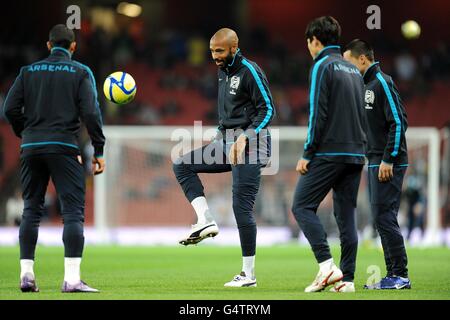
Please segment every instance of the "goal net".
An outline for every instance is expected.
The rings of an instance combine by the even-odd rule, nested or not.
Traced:
[[[95,227],[108,242],[118,241],[120,232],[135,236],[139,229],[151,227],[154,232],[158,230],[166,233],[172,230],[188,227],[196,221],[196,216],[191,206],[186,199],[173,173],[172,162],[176,148],[180,146],[180,129],[193,137],[182,145],[190,149],[206,144],[215,133],[215,128],[204,127],[199,135],[194,127],[183,128],[166,126],[106,126],[104,130],[107,141],[105,148],[106,169],[104,174],[95,177],[94,211]],[[439,130],[433,128],[408,128],[407,135],[410,164],[404,182],[404,193],[399,218],[405,236],[411,236],[422,243],[436,243],[441,229],[439,196],[440,144]],[[301,154],[307,131],[307,127],[277,127],[272,129],[273,157],[271,165],[262,177],[254,211],[258,227],[266,227],[284,231],[286,241],[298,239],[299,230],[291,212],[293,194],[298,178],[295,167]],[[212,214],[221,228],[234,228],[235,224],[231,201],[232,180],[230,172],[218,174],[200,174]],[[367,165],[362,175],[357,208],[358,229],[361,235],[372,226],[367,183]],[[320,206],[318,213],[330,237],[339,237],[333,214],[332,198],[330,193]],[[151,239],[143,239],[147,236],[142,233],[142,243],[152,243]],[[414,203],[411,198],[413,191],[418,198]],[[415,220],[411,223],[411,211]]]

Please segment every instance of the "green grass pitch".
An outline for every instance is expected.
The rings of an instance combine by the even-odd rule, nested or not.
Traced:
[[[353,294],[333,293],[326,291],[306,295],[303,291],[316,275],[317,267],[309,248],[295,245],[288,245],[268,247],[259,247],[257,251],[256,272],[259,286],[255,288],[224,288],[223,284],[240,271],[241,263],[240,248],[211,246],[203,243],[197,246],[183,247],[138,247],[86,246],[82,266],[82,277],[88,284],[101,290],[99,294],[61,294],[60,289],[63,277],[63,249],[59,247],[49,247],[39,246],[36,253],[35,272],[41,293],[21,293],[18,287],[19,277],[19,247],[0,247],[0,300],[17,299],[108,299],[195,300],[199,299],[214,300],[246,300],[335,299],[450,299],[450,250],[445,248],[408,248],[409,268],[413,289],[397,291],[368,291],[362,289],[368,278],[367,268],[371,265],[380,265],[383,277],[385,270],[380,249],[360,247],[358,253],[356,277],[355,281],[357,292]],[[332,247],[335,260],[339,258],[339,247]]]

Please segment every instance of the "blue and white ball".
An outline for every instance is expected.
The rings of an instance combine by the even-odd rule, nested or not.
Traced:
[[[114,103],[119,104],[124,104],[128,103],[134,99],[137,90],[135,81],[131,75],[125,72],[118,71],[111,74],[107,77],[104,83],[103,88],[104,93],[106,98]]]

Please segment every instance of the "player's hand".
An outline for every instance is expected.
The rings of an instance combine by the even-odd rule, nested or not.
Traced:
[[[382,161],[380,165],[378,174],[378,178],[380,182],[386,182],[391,180],[393,176],[393,164],[386,163]]]
[[[302,158],[301,159],[297,161],[299,162],[297,164],[296,171],[303,175],[304,175],[308,172],[308,168],[307,167],[310,161],[311,160],[309,160]]]
[[[237,140],[231,147],[229,155],[230,162],[233,166],[234,165],[240,164],[244,162],[244,157],[243,157],[247,142],[247,137],[243,134],[239,136]]]
[[[103,172],[105,168],[105,162],[104,158],[96,157],[95,156],[92,158],[93,174],[96,175],[103,173]]]

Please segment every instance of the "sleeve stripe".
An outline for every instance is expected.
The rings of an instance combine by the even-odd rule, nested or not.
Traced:
[[[264,87],[259,76],[258,75],[254,67],[245,59],[243,59],[242,62],[250,71],[255,79],[256,82],[266,103],[266,107],[268,108],[266,115],[263,121],[262,122],[255,130],[256,133],[259,133],[260,130],[265,127],[271,118],[273,113],[273,108],[271,104],[270,100]]]
[[[392,153],[390,155],[394,157],[397,156],[399,150],[401,131],[401,122],[391,93],[387,84],[385,80],[379,72],[376,75],[377,79],[378,78],[382,85],[388,99],[388,101],[396,123],[396,127],[395,140],[394,149]]]
[[[332,60],[323,65],[323,69],[322,70],[317,87],[318,89],[316,95],[315,93],[316,103],[318,106],[318,99],[320,92],[320,88],[322,80],[322,78],[325,72],[327,66],[333,62],[333,60]],[[317,121],[318,116],[314,117],[314,125],[312,126],[311,137],[311,142],[314,138],[315,129]]]
[[[400,100],[397,92],[395,91],[393,82],[391,77],[390,81],[391,83],[392,92],[394,92],[397,104],[398,107],[400,112],[399,115],[400,120],[403,126],[402,129],[405,130],[404,121],[404,117],[402,113],[400,108],[400,104],[399,100]]]
[[[77,61],[73,60],[71,61],[88,72],[88,74],[94,91],[95,103],[96,107],[98,110],[100,114],[100,121],[103,126],[102,112],[101,114],[101,112],[98,100],[98,95],[96,85],[95,78],[90,68],[83,64]]]
[[[310,95],[309,99],[310,105],[310,110],[309,121],[307,138],[306,142],[304,146],[304,151],[308,148],[312,141],[312,135],[313,125],[312,125],[314,114],[314,103],[315,93],[317,74],[319,68],[323,61],[328,58],[328,55],[318,61],[314,66],[312,71],[311,82]]]

